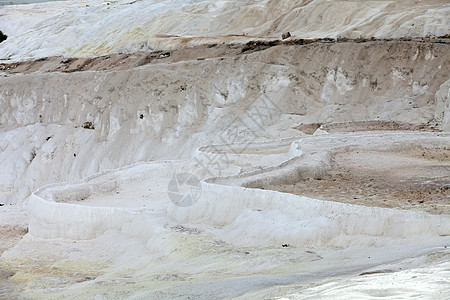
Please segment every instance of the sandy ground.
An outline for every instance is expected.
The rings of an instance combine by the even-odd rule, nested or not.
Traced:
[[[370,206],[419,210],[437,214],[450,214],[450,148],[438,149],[410,150],[395,152],[361,151],[346,151],[332,155],[332,170],[325,175],[315,178],[308,178],[295,184],[270,186],[269,189],[306,196],[318,199]]]
[[[12,248],[17,245],[28,231],[28,215],[26,209],[20,206],[7,205],[7,206],[0,206],[0,256],[7,250]],[[12,296],[14,292],[14,285],[9,280],[15,273],[15,271],[3,266],[0,266],[0,298],[4,297],[6,298]]]
[[[319,176],[306,178],[293,184],[270,185],[267,189],[274,189],[282,192],[298,194],[318,199],[370,206],[418,210],[436,214],[448,214],[450,207],[450,148],[448,143],[443,143],[440,147],[428,148],[419,143],[411,147],[403,147],[399,144],[392,149],[371,150],[363,149],[349,149],[333,151],[331,155],[331,170]],[[405,130],[430,132],[438,130],[432,126],[380,121],[333,123],[325,124],[303,124],[295,128],[311,135],[318,129],[331,133],[344,132],[383,131],[394,131]]]
[[[8,206],[0,206],[0,255],[6,250],[12,247],[17,244],[20,240],[28,231],[28,216],[25,208],[18,206],[6,205]]]

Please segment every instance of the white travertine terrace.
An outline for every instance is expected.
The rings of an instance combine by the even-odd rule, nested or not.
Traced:
[[[411,297],[440,298],[448,292],[450,245],[449,182],[450,162],[450,50],[446,38],[398,40],[402,37],[446,36],[450,30],[450,7],[447,1],[249,1],[154,1],[92,1],[69,1],[0,7],[0,28],[9,38],[0,44],[0,108],[0,204],[0,277],[0,298],[49,299],[171,299],[178,298],[211,299],[222,298],[253,299],[361,299]],[[282,45],[240,51],[247,41],[279,39],[288,30],[294,39],[328,37],[369,38],[364,42],[353,41]],[[165,59],[141,59],[135,51],[168,50]],[[186,174],[201,181],[176,190],[177,184]],[[186,192],[193,201],[176,205],[173,197]],[[108,55],[95,67],[79,57],[94,57]],[[61,65],[80,62],[81,68],[63,72]],[[370,41],[371,37],[391,39]],[[113,56],[129,52],[130,56]]]

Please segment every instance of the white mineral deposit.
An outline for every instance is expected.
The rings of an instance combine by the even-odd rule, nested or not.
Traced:
[[[63,1],[0,1],[0,76],[0,299],[445,299],[450,293],[450,3],[444,0],[400,1],[288,0],[95,0]]]

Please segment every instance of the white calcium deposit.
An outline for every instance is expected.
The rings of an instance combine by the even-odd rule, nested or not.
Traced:
[[[450,29],[450,4],[445,1],[415,1],[413,5],[410,0],[394,1],[332,1],[322,0],[304,1],[266,0],[262,1],[244,0],[209,1],[187,0],[162,1],[146,0],[133,1],[129,0],[107,1],[93,0],[95,1],[66,1],[14,6],[0,6],[0,30],[9,36],[8,40],[0,45],[0,59],[15,60],[32,59],[51,56],[82,57],[91,57],[113,53],[160,49],[164,50],[209,43],[240,42],[262,39],[280,39],[282,34],[289,31],[295,38],[342,37],[368,37],[391,38],[407,36],[439,36],[447,34]]]
[[[320,179],[333,168],[335,152],[372,151],[395,153],[447,150],[450,146],[449,48],[447,43],[391,42],[284,45],[237,55],[154,63],[112,71],[0,73],[0,204],[0,298],[41,299],[299,299],[444,298],[449,289],[450,223],[448,205],[436,206],[443,211],[436,214],[405,208],[401,202],[394,208],[357,205],[270,190],[269,186],[299,182],[307,177]],[[210,43],[245,42],[256,39],[277,39],[288,30],[296,38],[436,36],[449,34],[450,7],[447,1],[226,1],[93,1],[70,1],[0,7],[0,28],[9,38],[0,45],[0,59],[11,62],[50,56],[93,57],[114,53],[157,49],[172,50]],[[371,129],[370,124],[396,123],[414,130]],[[434,160],[445,172],[450,167],[447,157]],[[436,131],[415,130],[424,124]],[[356,123],[370,127],[358,132]],[[298,128],[302,124],[311,125],[312,130]]]

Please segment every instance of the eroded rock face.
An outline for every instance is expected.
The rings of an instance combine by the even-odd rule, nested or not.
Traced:
[[[436,104],[435,121],[441,126],[442,130],[446,131],[450,131],[450,80],[448,80],[442,84],[437,92],[436,91],[435,98]]]
[[[296,135],[298,131],[291,129],[302,123],[323,123],[349,121],[384,120],[417,124],[426,124],[435,120],[441,123],[443,129],[448,129],[448,65],[449,53],[447,44],[392,41],[388,42],[346,43],[315,43],[306,45],[278,46],[248,54],[239,54],[234,48],[228,53],[222,49],[221,56],[198,60],[186,50],[178,57],[176,52],[166,59],[177,59],[177,64],[157,61],[140,67],[115,71],[89,71],[64,74],[55,72],[8,75],[1,78],[0,105],[0,123],[3,128],[0,158],[5,162],[0,181],[3,202],[15,202],[26,198],[34,189],[47,182],[77,179],[108,169],[127,165],[137,161],[165,158],[188,158],[195,148],[212,143],[223,143],[224,135],[216,135],[237,122],[241,130],[251,126],[254,139],[268,139]],[[259,123],[248,112],[264,115]],[[85,124],[91,124],[91,130],[87,130]],[[110,68],[123,64],[116,62]]]

